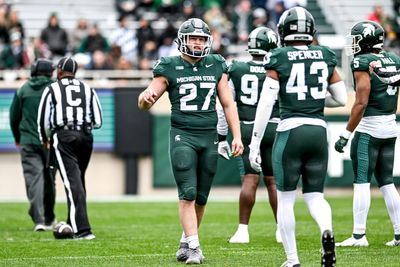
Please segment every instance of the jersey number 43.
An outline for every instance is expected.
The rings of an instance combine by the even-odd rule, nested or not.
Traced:
[[[328,68],[326,63],[322,61],[318,61],[311,64],[308,73],[306,73],[305,63],[293,63],[292,67],[288,81],[286,87],[286,93],[293,93],[297,94],[297,100],[306,100],[306,95],[309,94],[315,99],[325,99],[328,85],[327,77],[328,79]],[[318,75],[318,86],[313,87],[309,87],[306,83],[306,75]]]

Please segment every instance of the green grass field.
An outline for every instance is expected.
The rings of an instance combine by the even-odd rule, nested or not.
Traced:
[[[183,266],[184,264],[176,262],[174,255],[177,248],[181,232],[177,215],[177,202],[154,203],[132,202],[123,203],[89,203],[88,208],[92,226],[97,238],[92,241],[54,240],[51,232],[33,233],[30,219],[27,214],[28,203],[0,203],[0,266]],[[234,202],[209,202],[200,231],[200,239],[206,259],[204,265],[211,266],[279,266],[285,259],[283,247],[274,241],[275,223],[269,206],[264,200],[256,203],[249,226],[251,240],[250,244],[228,244],[227,239],[236,231],[238,203]],[[385,247],[385,243],[393,238],[391,224],[382,198],[373,198],[370,210],[367,235],[370,246],[362,248],[337,248],[337,266],[399,266],[400,247]],[[306,209],[304,202],[298,199],[296,204],[297,242],[299,256],[302,266],[320,266],[319,244],[319,230]],[[352,197],[328,199],[332,206],[334,221],[334,230],[338,242],[350,236],[352,228]],[[64,220],[66,213],[66,203],[58,203],[56,209],[59,220]]]

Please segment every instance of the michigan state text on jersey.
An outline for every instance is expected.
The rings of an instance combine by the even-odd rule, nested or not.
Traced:
[[[204,260],[198,235],[198,229],[202,219],[212,183],[217,167],[217,148],[218,142],[216,126],[217,122],[217,116],[215,108],[217,95],[227,117],[233,134],[232,151],[234,156],[240,155],[244,149],[241,141],[239,121],[236,107],[230,94],[227,79],[225,59],[218,55],[209,55],[211,49],[212,39],[209,27],[201,19],[189,19],[179,27],[177,42],[181,56],[160,58],[153,70],[154,76],[149,86],[139,96],[138,107],[147,111],[159,99],[164,92],[168,92],[172,110],[171,114],[170,145],[169,153],[174,177],[177,185],[179,202],[179,216],[183,231],[178,249],[175,255],[178,261],[183,261],[189,264],[201,264]]]
[[[180,129],[205,130],[215,129],[217,122],[217,116],[215,107],[217,94],[216,87],[222,76],[227,70],[227,66],[223,57],[219,55],[207,55],[200,61],[193,64],[186,61],[179,56],[165,58],[161,58],[156,64],[153,71],[155,77],[161,75],[167,79],[169,85],[168,88],[169,98],[172,106],[171,123],[172,126]]]

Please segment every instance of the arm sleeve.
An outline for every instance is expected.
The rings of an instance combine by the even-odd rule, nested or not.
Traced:
[[[92,117],[93,121],[92,122],[92,127],[96,129],[101,128],[102,124],[102,109],[97,94],[94,89],[90,89],[92,90],[92,96],[93,94],[91,106],[92,106],[92,113],[93,111]]]
[[[228,134],[228,124],[225,117],[224,111],[222,109],[218,109],[217,112],[218,117],[217,132],[220,135],[227,136]]]
[[[265,129],[271,116],[272,110],[278,95],[279,91],[279,82],[271,78],[267,77],[263,83],[263,87],[257,107],[252,136],[250,147],[259,148],[262,139],[265,131]]]
[[[229,87],[232,94],[233,99],[235,100],[236,95],[235,88],[234,84],[231,79],[228,81],[228,83]]]
[[[386,71],[386,69],[384,68],[374,68],[373,71],[374,73],[383,83],[393,85],[400,85],[400,71],[393,71],[395,72],[390,71]]]
[[[332,84],[329,85],[328,90],[330,94],[326,96],[325,101],[325,106],[328,107],[334,107],[345,106],[347,102],[347,93],[345,85],[343,81],[339,81],[339,82]]]
[[[38,128],[39,138],[42,144],[48,141],[51,136],[50,120],[51,110],[50,112],[51,99],[51,95],[50,91],[48,87],[47,86],[43,92],[39,105],[38,110],[37,122]]]

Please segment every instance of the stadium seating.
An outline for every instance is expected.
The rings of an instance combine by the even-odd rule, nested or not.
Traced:
[[[333,27],[337,34],[347,35],[352,26],[358,21],[361,20],[366,19],[369,13],[372,12],[373,7],[378,4],[382,6],[385,13],[389,15],[393,15],[392,0],[378,0],[380,1],[372,0],[338,0],[332,1],[320,0],[316,0],[321,8],[328,22],[332,23]]]
[[[113,0],[101,0],[91,1],[71,0],[67,1],[63,0],[54,0],[50,1],[46,0],[26,0],[22,1],[16,1],[13,5],[13,9],[17,10],[25,28],[27,38],[38,37],[42,29],[46,27],[50,13],[57,13],[60,21],[60,25],[68,31],[70,31],[75,28],[79,18],[85,18],[91,23],[97,23],[102,32],[107,36],[116,26],[117,13],[115,10]]]

